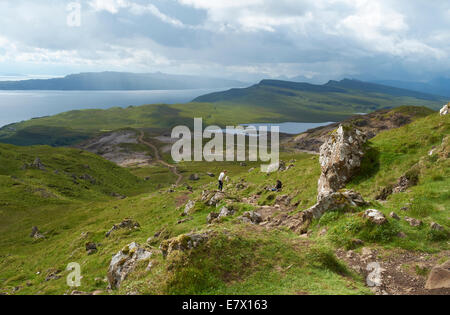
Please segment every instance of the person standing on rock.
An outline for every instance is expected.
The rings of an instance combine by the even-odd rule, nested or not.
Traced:
[[[223,183],[227,173],[226,169],[225,171],[224,171],[220,173],[218,181],[219,181],[219,191],[223,191]]]

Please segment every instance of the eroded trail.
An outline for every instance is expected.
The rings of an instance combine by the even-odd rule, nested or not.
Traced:
[[[145,133],[142,130],[141,133],[138,139],[139,142],[149,147],[154,151],[156,162],[157,162],[169,168],[172,173],[177,176],[177,180],[175,184],[178,186],[181,182],[183,179],[183,175],[180,173],[175,165],[172,165],[161,159],[161,156],[157,147],[151,143],[148,142],[144,140]]]

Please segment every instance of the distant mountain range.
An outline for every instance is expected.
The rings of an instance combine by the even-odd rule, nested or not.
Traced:
[[[372,81],[375,83],[386,85],[394,87],[412,90],[426,93],[450,97],[450,78],[437,78],[427,82],[416,82],[404,81],[388,80],[384,80]]]
[[[245,88],[234,88],[227,91],[212,93],[198,97],[192,102],[247,104],[251,104],[259,106],[276,106],[278,110],[290,110],[303,108],[308,111],[323,111],[323,114],[334,112],[367,112],[383,108],[389,108],[404,105],[424,105],[437,109],[446,100],[442,97],[421,92],[356,80],[344,79],[340,81],[331,81],[322,85],[276,80],[263,80],[258,84]]]
[[[135,73],[113,72],[101,72],[97,73],[88,73],[72,74],[63,78],[41,79],[37,79],[17,81],[4,81],[0,82],[0,90],[172,90],[195,89],[214,88],[241,87],[246,85],[246,83],[234,80],[186,75],[173,75],[161,73],[149,73],[143,74]]]

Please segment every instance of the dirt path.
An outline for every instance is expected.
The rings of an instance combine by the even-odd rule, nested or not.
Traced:
[[[177,176],[177,180],[175,184],[178,186],[181,182],[183,179],[183,175],[180,174],[176,166],[168,163],[162,160],[158,148],[154,145],[144,140],[144,135],[145,135],[143,131],[141,131],[141,133],[138,139],[139,142],[149,147],[153,150],[155,155],[156,161],[157,162],[169,168],[172,173],[176,176]]]

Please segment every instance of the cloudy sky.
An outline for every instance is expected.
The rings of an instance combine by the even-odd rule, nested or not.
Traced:
[[[119,71],[183,73],[237,78],[243,80],[255,80],[265,77],[304,77],[313,81],[321,81],[343,77],[391,79],[425,80],[438,76],[450,76],[450,0],[204,0],[86,0],[72,1],[50,0],[0,0],[0,75],[26,74],[41,75],[62,75],[75,72],[114,70]],[[78,20],[76,2],[81,9],[80,25],[76,27]]]

